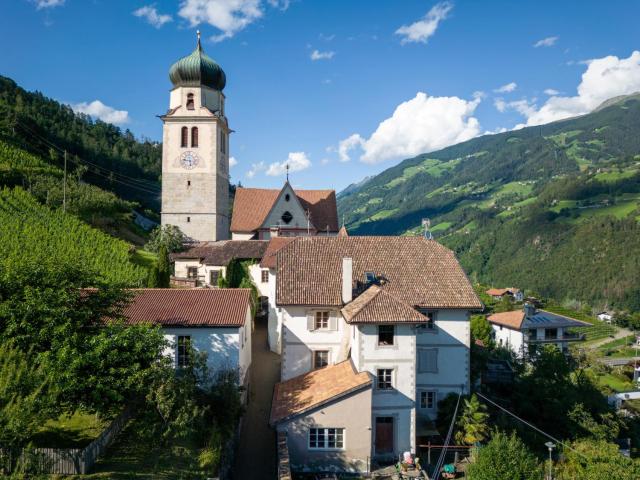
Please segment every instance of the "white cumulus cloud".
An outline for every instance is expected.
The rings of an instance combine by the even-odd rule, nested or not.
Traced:
[[[553,96],[559,95],[560,93],[559,91],[551,88],[548,88],[544,90],[544,92],[546,95]]]
[[[172,16],[167,14],[160,14],[154,4],[150,5],[144,6],[134,11],[133,15],[137,17],[143,18],[150,24],[156,28],[161,28],[165,24],[173,20]]]
[[[238,162],[236,158],[232,156],[229,159],[229,167],[232,168],[238,164]]]
[[[270,164],[266,172],[266,175],[273,176],[277,176],[284,175],[287,170],[287,164],[289,167],[289,171],[292,172],[301,171],[309,168],[312,164],[310,160],[305,152],[290,152],[287,159],[281,162],[275,162]]]
[[[252,178],[258,173],[265,170],[266,168],[265,162],[262,161],[257,163],[253,163],[248,171],[247,171],[246,175],[248,178]]]
[[[545,47],[550,47],[556,44],[556,43],[559,38],[558,36],[551,36],[542,39],[536,42],[533,46],[534,48]]]
[[[579,115],[585,114],[590,112],[606,100],[616,96],[626,95],[640,91],[640,51],[635,51],[627,58],[619,58],[613,55],[591,60],[587,64],[586,70],[582,75],[581,81],[577,88],[577,96],[551,96],[539,108],[536,104],[536,99],[513,102],[509,102],[507,106],[516,110],[526,118],[526,126],[539,125]]]
[[[181,0],[178,15],[188,21],[192,27],[196,26],[202,23],[206,23],[220,30],[220,34],[211,37],[213,41],[218,42],[231,37],[264,16],[264,5],[262,0]],[[286,10],[290,4],[289,0],[266,0],[271,7]]]
[[[362,149],[361,162],[373,164],[392,159],[404,158],[432,151],[473,138],[480,133],[480,124],[473,114],[481,100],[479,96],[471,100],[467,100],[457,97],[433,97],[419,91],[414,98],[404,102],[397,106],[392,116],[381,122],[371,136],[367,139],[358,134],[354,134],[342,141],[338,148],[340,159],[344,161],[348,160],[350,151],[358,148]]]
[[[117,125],[125,124],[130,122],[128,111],[122,110],[118,110],[106,105],[99,100],[95,100],[91,102],[83,102],[70,105],[74,112],[86,114],[90,116],[101,120],[105,122]]]
[[[316,49],[311,53],[310,58],[313,61],[328,59],[332,59],[335,54],[335,52],[331,51],[322,52]]]
[[[397,29],[395,34],[402,36],[401,44],[412,43],[427,43],[428,39],[435,34],[440,22],[447,18],[449,13],[453,8],[453,3],[446,1],[438,3],[431,8],[423,18],[409,25],[404,25]]]
[[[503,85],[500,87],[496,89],[494,89],[494,92],[499,93],[509,93],[515,91],[517,87],[517,83],[515,82],[510,82],[510,83]]]
[[[38,10],[46,8],[51,8],[60,6],[64,5],[65,1],[66,0],[32,0]]]

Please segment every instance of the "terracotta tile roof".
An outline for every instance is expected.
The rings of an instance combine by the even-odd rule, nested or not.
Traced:
[[[250,304],[250,289],[181,289],[159,288],[157,289],[133,289],[130,303],[122,308],[122,314],[127,324],[151,323],[163,326],[188,327],[238,327],[244,325]]]
[[[493,314],[487,317],[487,320],[491,323],[508,327],[509,328],[520,330],[524,319],[524,310],[517,310],[515,311],[511,311]]]
[[[491,288],[485,292],[489,295],[492,296],[501,296],[507,293],[507,289],[502,288],[502,289],[495,288]]]
[[[309,305],[342,306],[342,259],[347,256],[353,259],[353,282],[365,282],[365,272],[373,272],[384,284],[384,289],[406,304],[428,308],[449,308],[478,309],[483,308],[464,272],[451,251],[433,240],[415,237],[299,237],[297,241],[278,251],[276,305]]]
[[[276,255],[279,250],[290,243],[298,237],[273,237],[269,242],[266,250],[262,258],[260,265],[263,268],[276,268]]]
[[[273,425],[290,418],[299,415],[328,402],[360,389],[372,386],[372,378],[368,372],[357,372],[353,366],[350,359],[346,361],[301,375],[275,385],[270,418],[270,424]]]
[[[275,189],[237,188],[234,201],[231,226],[231,232],[243,233],[254,232],[261,227],[272,208],[281,190]],[[294,190],[303,208],[310,211],[312,224],[319,231],[327,231],[327,226],[330,232],[338,232],[337,204],[334,190]]]
[[[347,323],[410,323],[423,322],[428,321],[426,317],[411,306],[403,302],[390,293],[376,285],[373,285],[343,308],[341,312]]]
[[[227,266],[232,259],[261,259],[267,249],[268,241],[258,240],[225,240],[227,241],[209,242],[203,242],[183,252],[176,253],[171,256],[172,260],[189,259],[195,258],[202,260],[205,265]]]

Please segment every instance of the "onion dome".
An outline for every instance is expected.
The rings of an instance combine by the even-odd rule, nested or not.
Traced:
[[[182,58],[172,65],[168,76],[175,87],[192,86],[206,86],[222,92],[226,84],[226,77],[224,72],[220,66],[211,58],[205,54],[202,48],[200,38],[200,32],[197,31],[198,39],[196,49],[189,55]]]

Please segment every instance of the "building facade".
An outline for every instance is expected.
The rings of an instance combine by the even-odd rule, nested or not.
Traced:
[[[197,47],[191,54],[181,59],[171,67],[169,76],[173,86],[170,94],[169,111],[160,117],[163,122],[162,189],[161,224],[178,226],[193,241],[213,241],[229,239],[229,127],[225,112],[225,98],[223,91],[227,80],[222,68],[202,51],[199,32]]]

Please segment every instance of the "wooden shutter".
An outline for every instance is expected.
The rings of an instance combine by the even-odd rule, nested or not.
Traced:
[[[307,315],[307,327],[308,331],[314,331],[315,329],[315,319],[314,312],[308,312]]]
[[[330,312],[328,328],[331,331],[336,331],[338,328],[338,319],[336,315],[336,312]]]
[[[437,373],[438,370],[437,365],[437,359],[438,349],[423,349],[419,350],[418,363],[418,373]]]

